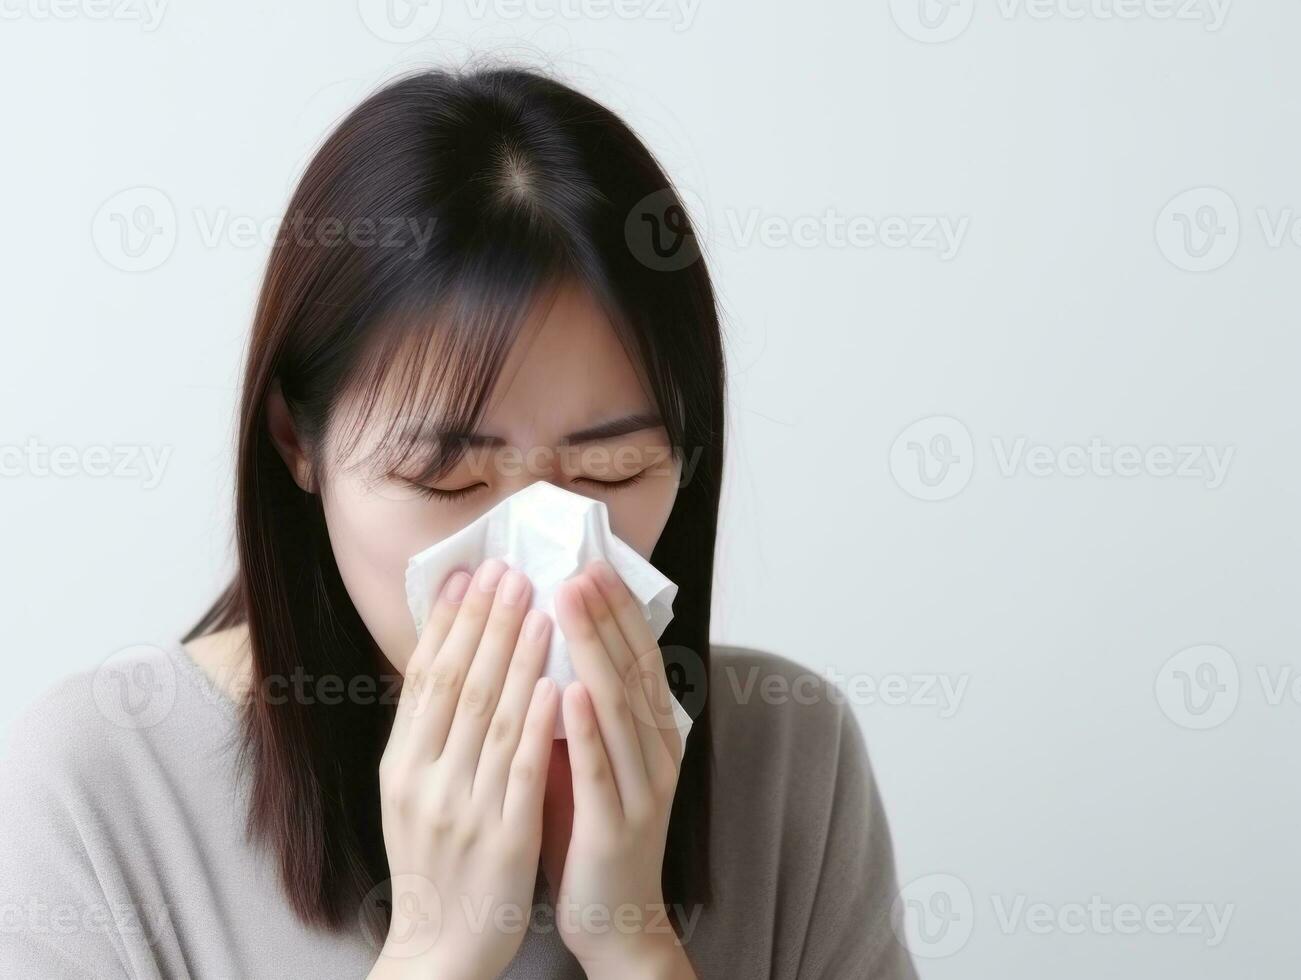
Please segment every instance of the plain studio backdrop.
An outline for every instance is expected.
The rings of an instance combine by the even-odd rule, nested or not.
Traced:
[[[0,5],[4,209],[0,444],[6,680],[0,693],[3,724],[58,676],[187,628],[230,575],[232,427],[243,348],[275,225],[309,156],[344,113],[395,72],[489,55],[546,67],[619,111],[659,155],[699,222],[725,316],[730,372],[729,461],[719,550],[714,639],[774,650],[841,684],[866,734],[898,850],[903,932],[924,977],[1280,976],[1296,974],[1301,667],[1297,276],[1301,255],[1301,6],[1289,0],[928,0],[787,4],[713,0],[446,0],[441,4],[3,0]]]

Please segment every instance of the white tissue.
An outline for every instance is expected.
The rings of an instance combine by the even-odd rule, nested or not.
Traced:
[[[419,636],[438,588],[456,567],[472,571],[487,558],[499,558],[526,574],[532,585],[530,607],[541,609],[551,617],[553,623],[544,675],[551,678],[561,691],[576,678],[563,633],[556,618],[554,597],[560,583],[580,573],[590,560],[601,557],[611,564],[637,601],[656,641],[673,618],[672,603],[679,587],[611,531],[606,503],[561,489],[547,481],[537,481],[503,500],[468,526],[409,558],[405,581],[408,604]],[[684,742],[693,721],[674,696],[670,698],[675,721]],[[554,738],[564,738],[563,716],[558,713]]]

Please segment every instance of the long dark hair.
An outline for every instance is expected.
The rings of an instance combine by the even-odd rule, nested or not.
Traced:
[[[473,431],[525,313],[561,281],[577,281],[601,302],[652,389],[675,452],[692,461],[650,561],[680,587],[660,649],[677,651],[674,684],[708,679],[711,588],[723,454],[724,360],[716,301],[686,213],[663,170],[635,134],[610,110],[552,78],[515,67],[458,71],[429,70],[404,75],[369,96],[339,124],[312,159],[295,191],[262,284],[245,366],[236,449],[235,530],[238,566],[233,581],[183,641],[246,622],[251,644],[253,685],[241,713],[239,763],[251,778],[248,836],[270,846],[291,905],[304,922],[336,931],[352,921],[369,890],[388,879],[377,771],[394,712],[367,699],[268,697],[268,680],[302,674],[375,681],[369,689],[383,691],[382,657],[343,585],[328,539],[319,493],[301,490],[268,435],[267,394],[278,382],[304,448],[315,461],[344,398],[363,395],[356,431],[363,429],[382,389],[400,393],[400,419],[436,418],[455,431]],[[688,739],[670,825],[662,882],[665,902],[683,909],[712,902],[709,850],[711,730],[706,698]],[[425,446],[410,426],[392,424],[374,452],[387,473]],[[465,450],[450,444],[419,460],[426,479],[451,470]]]

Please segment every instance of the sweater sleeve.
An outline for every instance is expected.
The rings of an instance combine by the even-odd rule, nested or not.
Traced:
[[[890,918],[897,887],[893,848],[886,815],[871,769],[863,736],[852,709],[841,710],[837,732],[836,776],[823,812],[826,822],[818,864],[820,869],[800,959],[797,980],[835,980],[849,976],[877,980],[915,980],[916,974],[907,950],[896,937]]]
[[[897,885],[891,834],[860,727],[844,692],[818,672],[779,655],[743,647],[715,647],[710,686],[715,776],[711,817],[711,865],[715,869],[716,903],[702,919],[710,924],[710,940],[689,948],[701,977],[743,975],[781,980],[916,980],[913,962],[890,924]]]
[[[0,769],[0,975],[7,977],[53,978],[128,978],[122,932],[130,911],[113,906],[106,897],[88,842],[96,836],[88,822],[79,770],[94,765],[94,755],[76,734],[68,732],[57,715],[43,717],[38,703],[13,725]]]

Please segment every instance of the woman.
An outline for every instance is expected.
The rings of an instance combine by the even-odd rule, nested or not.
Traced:
[[[858,727],[837,690],[778,655],[708,644],[713,555],[723,456],[724,359],[713,291],[683,208],[651,154],[612,112],[555,81],[521,69],[407,75],[369,97],[335,129],[302,176],[265,275],[245,370],[237,448],[237,576],[184,640],[125,652],[51,690],[14,728],[6,777],[1,882],[7,916],[0,966],[6,976],[179,977],[913,977],[912,965],[888,925],[895,885],[890,837]],[[496,560],[448,577],[418,638],[402,591],[405,561],[539,478],[607,503],[613,531],[679,586],[673,620],[657,644],[614,570],[596,562],[561,588],[555,623],[528,608],[529,580]],[[579,679],[561,691],[540,675],[550,629],[564,630]],[[696,719],[686,744],[648,709],[668,697],[668,676]],[[568,738],[551,740],[558,713]]]

